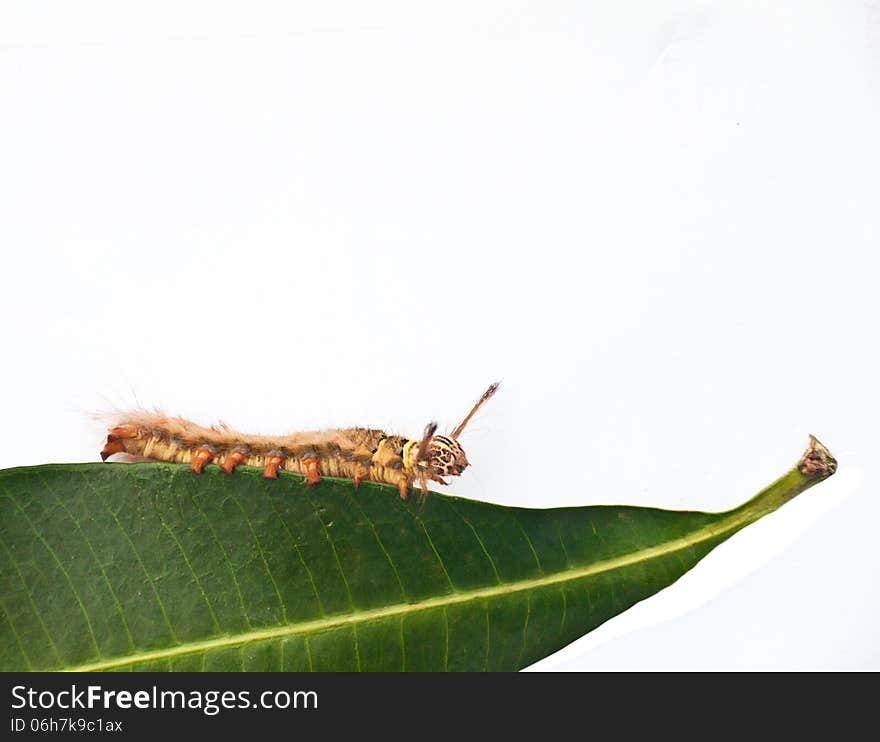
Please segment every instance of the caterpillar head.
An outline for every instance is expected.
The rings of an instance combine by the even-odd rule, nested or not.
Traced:
[[[495,392],[499,386],[497,381],[488,388],[465,417],[448,436],[440,435],[435,435],[437,424],[433,422],[428,425],[420,442],[415,447],[415,460],[424,462],[421,467],[428,470],[430,478],[443,484],[443,476],[459,476],[469,464],[464,451],[456,439],[476,412]],[[423,457],[418,454],[422,451],[426,451]]]
[[[426,457],[432,474],[439,476],[459,476],[469,464],[464,451],[456,440],[442,435],[435,435],[430,439]]]

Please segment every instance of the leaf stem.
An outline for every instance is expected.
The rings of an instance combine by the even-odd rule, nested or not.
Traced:
[[[837,461],[828,450],[815,436],[811,435],[809,444],[796,466],[741,505],[726,512],[731,525],[738,530],[772,512],[806,490],[833,475],[837,468]]]

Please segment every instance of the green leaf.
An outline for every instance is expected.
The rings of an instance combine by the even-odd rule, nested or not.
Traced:
[[[561,648],[625,609],[674,582],[719,543],[834,471],[837,463],[814,438],[809,449],[796,467],[739,508],[719,514],[621,506],[596,506],[539,510],[505,507],[436,494],[401,502],[395,488],[366,482],[356,491],[350,481],[326,479],[310,488],[292,473],[267,481],[255,470],[240,469],[231,477],[210,466],[198,477],[182,465],[154,464],[49,465],[0,471],[0,670],[515,670]]]

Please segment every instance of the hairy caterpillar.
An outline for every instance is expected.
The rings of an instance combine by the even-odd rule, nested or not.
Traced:
[[[181,418],[167,416],[159,412],[136,411],[119,414],[109,431],[101,456],[104,462],[113,454],[122,453],[152,460],[190,464],[190,469],[199,475],[208,462],[216,462],[225,473],[232,474],[238,465],[261,467],[265,478],[277,478],[278,469],[304,474],[308,484],[317,484],[322,475],[352,479],[356,488],[364,479],[397,485],[401,498],[406,498],[409,489],[417,479],[422,493],[426,496],[428,480],[447,485],[442,476],[459,476],[469,463],[457,438],[478,409],[493,395],[499,386],[497,382],[489,386],[470,411],[448,436],[436,435],[437,423],[430,422],[419,440],[388,434],[378,429],[356,428],[294,433],[281,436],[262,436],[239,433],[223,423],[207,428]]]

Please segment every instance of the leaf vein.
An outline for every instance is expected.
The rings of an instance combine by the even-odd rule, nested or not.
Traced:
[[[57,554],[42,534],[35,526],[26,512],[20,505],[8,489],[4,486],[7,497],[20,512],[31,529],[52,557],[53,560],[63,574],[85,619],[88,632],[96,654],[100,658],[103,656],[100,650],[90,617],[71,577],[69,573],[62,563]]]
[[[327,541],[331,548],[337,568],[343,582],[347,595],[350,607],[354,610],[354,603],[353,598],[347,578],[343,569],[333,540],[330,535],[325,523],[316,509],[310,496],[306,494],[312,513],[321,525],[324,534]]]
[[[99,559],[90,540],[87,535],[82,529],[80,523],[45,477],[39,471],[38,476],[47,490],[53,495],[60,506],[70,518],[79,533],[82,537],[101,574],[103,580],[114,602],[115,607],[120,617],[131,650],[135,650],[135,642],[121,604],[103,565]]]
[[[522,645],[517,659],[516,666],[521,667],[522,658],[527,647],[527,634],[531,611],[531,592],[526,592],[526,613],[522,633]]]
[[[38,608],[33,598],[33,595],[27,583],[19,565],[12,552],[4,540],[0,536],[0,544],[8,555],[8,557],[20,579],[34,614],[41,627],[51,649],[59,665],[63,662],[53,637],[51,633],[43,620],[42,613]]]
[[[448,582],[452,591],[455,591],[455,587],[445,564],[436,547],[424,522],[416,513],[412,512],[414,518],[422,529],[432,550],[433,551]]]
[[[469,528],[472,532],[489,562],[496,578],[498,584],[502,584],[502,580],[495,563],[485,546],[476,529],[470,521],[464,516],[450,503],[450,507]]]
[[[543,576],[544,571],[536,550],[528,534],[517,517],[514,514],[513,519],[522,533],[530,550],[534,558],[539,571]]]
[[[265,555],[262,544],[250,518],[237,496],[233,494],[232,498],[241,511],[252,534],[261,560],[268,576],[271,582],[281,611],[282,621],[287,624],[288,620],[286,612],[286,606]]]
[[[34,667],[25,648],[25,645],[20,636],[15,626],[11,615],[7,609],[5,603],[1,597],[0,600],[0,606],[6,619],[6,621],[9,625],[14,638],[27,667],[27,671],[33,671]]]
[[[180,644],[173,627],[168,616],[167,611],[152,577],[149,571],[144,563],[139,551],[128,533],[119,520],[118,517],[97,489],[92,486],[86,478],[87,485],[96,496],[102,503],[120,530],[132,550],[152,589],[169,632],[170,637],[175,643]]]
[[[350,491],[346,490],[347,497],[355,506],[363,518],[369,525],[376,542],[390,565],[400,589],[401,596],[405,601],[408,597],[396,565],[387,550],[379,535],[374,523],[367,515]]]
[[[183,546],[180,542],[176,535],[164,519],[157,508],[157,514],[163,528],[171,537],[177,546],[191,575],[198,589],[202,596],[210,614],[216,630],[221,633],[222,629],[216,614],[210,601],[201,583]]]
[[[223,557],[223,561],[228,568],[234,585],[245,622],[248,627],[253,627],[249,617],[240,584],[237,577],[236,571],[230,557],[210,519],[194,498],[192,498],[193,505],[202,517],[209,530]]]
[[[278,509],[273,500],[273,507],[278,518],[291,540],[291,544],[301,565],[304,569],[307,575],[317,602],[319,614],[322,618],[327,615],[325,610],[312,572],[306,563],[303,557],[296,538],[290,529],[282,513]]]

